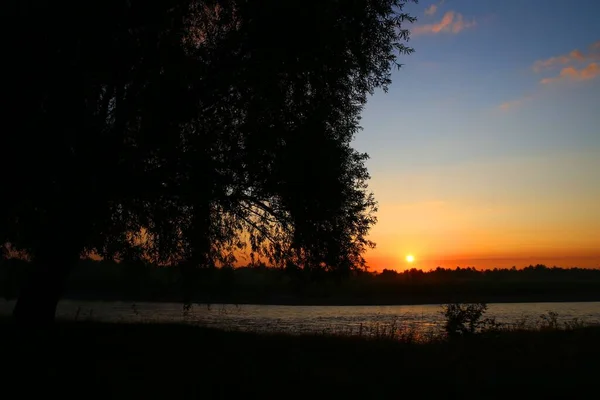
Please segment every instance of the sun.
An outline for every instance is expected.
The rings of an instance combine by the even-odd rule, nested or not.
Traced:
[[[414,256],[409,254],[409,255],[406,256],[406,261],[409,263],[413,263],[415,259]]]

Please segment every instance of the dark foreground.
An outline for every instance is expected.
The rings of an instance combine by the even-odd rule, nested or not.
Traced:
[[[3,393],[24,398],[35,395],[88,398],[230,398],[237,396],[257,398],[479,398],[583,398],[597,395],[597,370],[600,353],[600,328],[586,328],[569,331],[525,332],[505,332],[499,336],[423,344],[395,342],[389,340],[340,337],[270,335],[222,331],[181,325],[77,323],[59,323],[51,332],[20,333],[9,322],[4,321],[1,326]]]

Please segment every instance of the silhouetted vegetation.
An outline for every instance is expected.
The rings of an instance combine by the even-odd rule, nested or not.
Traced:
[[[51,330],[25,334],[0,320],[0,341],[11,344],[3,349],[3,389],[6,393],[17,392],[27,397],[37,395],[67,397],[84,395],[88,398],[227,398],[241,396],[261,398],[311,398],[317,396],[336,398],[396,398],[402,393],[411,393],[423,398],[456,398],[469,397],[505,399],[516,394],[530,398],[584,398],[596,392],[597,361],[600,356],[600,331],[597,327],[565,330],[509,331],[494,336],[476,335],[464,340],[439,340],[425,343],[380,337],[369,338],[319,335],[290,336],[286,335],[231,332],[181,325],[73,323],[59,323]],[[35,385],[23,385],[22,370],[35,379]]]
[[[443,314],[445,318],[445,331],[449,337],[473,335],[485,329],[485,320],[482,318],[487,309],[487,304],[483,303],[472,303],[468,304],[454,303],[443,305]]]
[[[106,2],[38,0],[3,4],[5,36],[19,39],[3,41],[2,119],[4,130],[0,170],[11,172],[3,176],[0,209],[0,242],[4,253],[21,252],[34,261],[28,284],[21,289],[14,316],[23,322],[50,323],[68,275],[82,254],[97,254],[108,260],[149,260],[162,265],[180,264],[186,282],[194,281],[195,269],[232,265],[237,251],[246,248],[252,257],[283,266],[290,262],[306,270],[331,270],[343,275],[364,266],[363,251],[373,245],[366,236],[375,219],[376,202],[366,185],[369,176],[364,163],[367,157],[351,147],[368,94],[379,88],[386,89],[398,57],[413,51],[404,44],[409,36],[404,24],[414,19],[401,11],[407,0],[314,1],[188,0]]]
[[[477,270],[473,268],[449,269],[440,268],[430,271],[410,270],[400,273],[387,270],[380,273],[356,272],[346,279],[339,281],[336,275],[321,274],[315,277],[294,268],[280,269],[257,265],[252,267],[203,269],[185,280],[179,267],[162,267],[147,263],[120,263],[103,261],[81,260],[79,265],[68,278],[66,296],[73,299],[151,301],[180,301],[184,299],[185,284],[192,284],[193,288],[188,294],[193,302],[222,303],[291,304],[402,304],[476,302],[563,301],[600,301],[600,270],[594,269],[547,267],[540,265],[517,269]],[[0,297],[15,298],[31,267],[30,263],[15,258],[0,262]]]

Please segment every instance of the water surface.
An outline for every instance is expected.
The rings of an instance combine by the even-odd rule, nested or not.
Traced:
[[[349,333],[368,332],[381,328],[398,327],[405,327],[421,331],[432,331],[439,330],[443,321],[440,305],[368,306],[295,306],[273,305],[243,305],[221,304],[205,305],[195,304],[186,313],[181,303],[167,303],[95,302],[65,300],[59,303],[57,318],[72,320],[86,320],[116,322],[181,322],[221,328],[260,331],[280,331],[292,333],[323,332],[342,332]],[[490,304],[486,316],[496,318],[498,322],[513,324],[521,323],[525,320],[533,324],[541,315],[550,312],[557,312],[559,321],[568,321],[576,318],[590,324],[600,324],[600,302],[546,302],[542,303],[504,303]],[[0,314],[9,315],[15,302],[0,301]]]

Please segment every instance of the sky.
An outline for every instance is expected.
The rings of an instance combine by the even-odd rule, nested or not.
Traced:
[[[523,266],[540,263],[568,267],[600,267],[600,0],[462,0],[423,1],[405,8],[419,20],[408,27],[412,32],[409,44],[416,52],[399,60],[405,65],[393,74],[389,93],[378,91],[369,99],[354,146],[371,157],[367,164],[371,175],[370,187],[379,203],[378,222],[369,235],[378,247],[366,254],[371,270],[468,266],[480,268]],[[416,259],[412,264],[405,260],[409,253]]]

